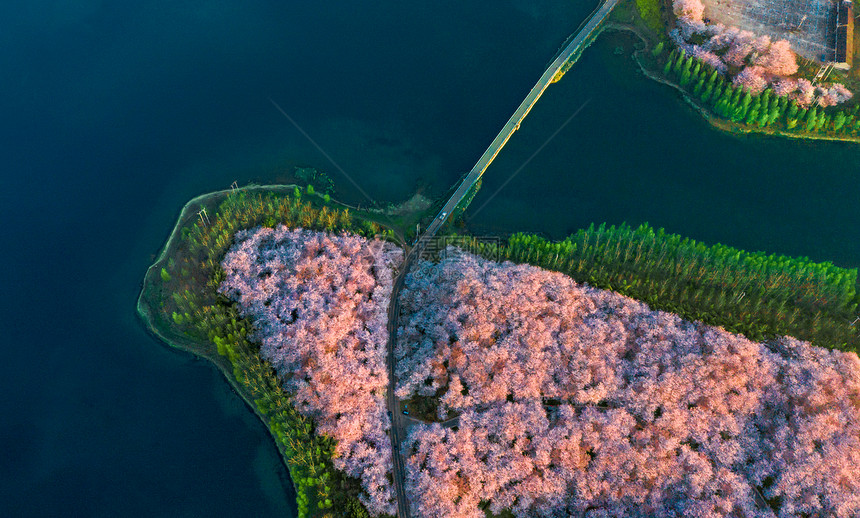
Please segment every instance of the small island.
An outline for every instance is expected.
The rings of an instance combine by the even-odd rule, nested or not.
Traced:
[[[855,515],[859,480],[851,474],[860,456],[860,338],[857,331],[857,271],[799,258],[746,252],[721,245],[709,246],[646,226],[591,226],[558,243],[522,233],[494,243],[454,233],[446,226],[440,246],[427,250],[409,271],[400,271],[415,218],[436,218],[432,206],[421,215],[383,222],[379,212],[358,212],[308,188],[269,186],[231,189],[195,198],[185,207],[158,260],[147,272],[137,309],[151,331],[167,343],[213,361],[270,430],[296,486],[300,516],[394,516],[399,498],[406,498],[412,516],[652,515],[656,513],[769,516]],[[406,433],[401,451],[391,450],[390,435],[396,427]],[[398,454],[406,471],[400,480],[391,471]],[[390,321],[397,325],[396,343],[389,344]],[[389,409],[385,400],[392,389],[398,403]],[[395,386],[385,377],[389,367],[395,372]]]

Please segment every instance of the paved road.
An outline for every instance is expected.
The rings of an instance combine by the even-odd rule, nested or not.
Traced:
[[[437,216],[407,253],[394,281],[388,313],[388,325],[389,337],[387,358],[389,383],[388,383],[387,406],[392,415],[392,425],[390,433],[392,445],[394,489],[397,502],[397,517],[402,518],[409,518],[408,502],[405,491],[405,469],[400,451],[402,441],[405,437],[406,416],[402,415],[398,400],[393,393],[396,383],[394,349],[397,339],[397,321],[400,310],[399,303],[399,295],[404,283],[406,273],[414,262],[421,254],[428,241],[436,234],[456,207],[492,162],[563,66],[582,46],[620,0],[606,0],[603,4],[549,66],[470,172],[463,180]],[[448,427],[458,425],[458,417],[443,423]]]
[[[397,322],[400,311],[399,300],[399,294],[404,284],[405,276],[411,262],[412,255],[408,253],[402,264],[394,281],[391,299],[388,310],[388,328],[389,336],[387,356],[388,374],[387,407],[392,416],[390,435],[392,446],[394,487],[397,504],[397,518],[409,518],[408,502],[405,491],[405,468],[403,464],[403,457],[400,453],[400,446],[405,437],[404,417],[401,413],[398,401],[394,393],[396,383],[394,350],[397,339]]]
[[[437,421],[426,421],[422,419],[416,417],[410,416],[401,416],[402,422],[406,424],[403,426],[408,426],[416,424],[430,424],[437,423],[443,428],[453,428],[459,426],[459,421],[460,417],[459,415],[444,421],[439,422]]]

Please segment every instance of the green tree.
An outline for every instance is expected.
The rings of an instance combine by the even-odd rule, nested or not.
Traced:
[[[161,278],[164,282],[167,282],[171,280],[171,276],[167,270],[163,267],[162,267],[160,272]]]
[[[842,111],[837,112],[835,116],[833,121],[834,125],[834,130],[837,131],[841,130],[845,124],[848,118],[844,111],[840,110]]]
[[[685,63],[686,55],[685,50],[681,49],[673,66],[673,70],[676,75],[680,74],[681,68]]]
[[[818,114],[817,107],[814,107],[807,111],[806,116],[806,125],[805,127],[806,131],[813,131],[818,123]]]
[[[641,18],[654,33],[662,33],[665,29],[661,20],[660,13],[659,0],[636,0],[636,4]],[[655,54],[656,56],[659,52]]]
[[[709,100],[713,91],[713,85],[709,84],[704,90],[700,98],[702,102],[703,102],[707,103]]]
[[[686,58],[686,59],[683,66],[683,70],[687,72],[691,72],[692,68],[692,66],[695,60],[694,60],[693,56],[690,56]]]
[[[734,122],[739,122],[745,118],[748,111],[748,108],[740,104],[733,106],[733,110],[731,113],[731,120]]]
[[[781,109],[777,104],[773,104],[769,112],[767,125],[771,125],[780,117],[781,113]]]
[[[788,117],[793,118],[797,116],[798,114],[799,108],[797,104],[792,102],[789,107],[787,112],[788,116]]]
[[[736,105],[740,102],[742,91],[743,93],[743,88],[739,87],[735,87],[733,88],[732,89],[732,95],[730,104],[735,105]]]
[[[309,184],[308,184],[306,189],[307,193],[307,194],[312,195],[315,193],[313,185]]]
[[[766,95],[761,95],[757,98],[760,103],[760,108],[762,112],[769,113],[770,109],[771,99],[770,101],[770,96]]]
[[[724,93],[724,87],[721,82],[716,84],[713,92],[711,96],[711,100],[714,105],[723,97]]]
[[[745,124],[751,124],[758,120],[759,114],[759,107],[755,104],[748,112],[744,120]]]
[[[830,120],[830,116],[823,111],[821,111],[818,117],[818,119],[816,123],[816,130],[821,130]]]

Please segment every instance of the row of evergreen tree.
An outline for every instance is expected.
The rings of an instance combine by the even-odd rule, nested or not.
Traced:
[[[197,343],[207,343],[231,364],[234,379],[246,398],[267,421],[272,434],[285,457],[297,494],[299,517],[334,516],[361,518],[369,516],[358,498],[361,483],[334,469],[331,460],[335,445],[331,438],[317,433],[311,420],[296,411],[271,366],[259,356],[257,345],[248,338],[252,330],[251,324],[239,316],[234,305],[215,292],[223,278],[220,262],[238,230],[264,225],[271,227],[281,225],[331,231],[345,230],[370,237],[382,231],[377,224],[356,218],[348,209],[317,207],[303,200],[303,193],[296,189],[291,196],[269,192],[255,193],[240,191],[226,196],[208,222],[201,219],[181,229],[180,234],[172,243],[160,268],[153,268],[147,278],[148,292],[161,294],[161,300],[150,302],[155,307],[160,306],[160,327]]]
[[[748,252],[719,244],[709,246],[644,224],[634,228],[627,225],[611,226],[601,225],[580,230],[563,241],[552,242],[535,235],[516,233],[501,245],[474,240],[464,243],[468,249],[491,259],[507,259],[561,272],[598,288],[609,289],[648,303],[653,308],[672,312],[690,320],[698,320],[746,335],[750,339],[761,341],[779,335],[791,335],[825,347],[860,351],[860,327],[856,320],[859,298],[857,291],[858,270],[840,268],[828,262],[816,263],[808,259]]]
[[[756,96],[741,86],[736,86],[714,68],[689,55],[682,49],[675,49],[668,57],[663,69],[664,75],[674,79],[694,98],[717,115],[735,123],[762,128],[770,127],[800,133],[824,133],[838,135],[857,135],[860,131],[859,104],[849,108],[836,108],[826,109],[816,106],[802,108],[794,101],[785,96],[777,96],[770,87]]]

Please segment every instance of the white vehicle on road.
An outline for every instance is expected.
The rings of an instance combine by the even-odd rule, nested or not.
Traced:
[[[444,220],[447,216],[448,213],[446,212],[442,212],[439,217],[439,219]]]

